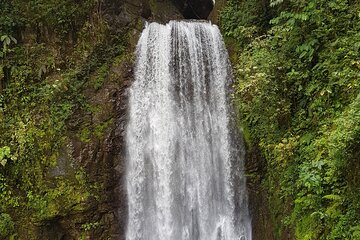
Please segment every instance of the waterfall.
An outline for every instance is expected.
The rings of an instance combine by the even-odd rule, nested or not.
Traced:
[[[136,56],[135,80],[130,89],[129,110],[129,120],[126,132],[127,164],[128,221],[126,235],[126,240],[251,240],[251,229],[246,196],[242,145],[237,144],[241,138],[234,135],[236,131],[232,126],[229,86],[231,82],[231,74],[227,52],[220,33],[216,26],[206,22],[172,21],[165,25],[155,23],[147,24],[138,42]]]

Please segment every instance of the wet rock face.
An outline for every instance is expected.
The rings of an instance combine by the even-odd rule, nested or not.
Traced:
[[[252,220],[252,231],[253,233],[252,238],[255,240],[265,239],[268,240],[274,240],[276,239],[273,233],[274,226],[271,220],[271,213],[269,207],[268,198],[268,194],[266,189],[263,185],[264,180],[265,176],[266,167],[266,163],[265,159],[261,155],[261,151],[256,145],[252,148],[247,150],[246,155],[246,162],[245,166],[246,170],[250,177],[247,178],[247,184],[249,203],[249,209]]]
[[[106,0],[102,2],[101,11],[102,15],[109,24],[109,38],[125,34],[129,37],[127,47],[127,57],[111,65],[108,76],[101,87],[97,90],[85,86],[82,93],[85,97],[88,104],[100,110],[93,112],[87,112],[83,110],[77,110],[67,123],[67,130],[66,134],[68,141],[61,151],[58,164],[51,173],[51,177],[61,176],[70,178],[73,174],[72,163],[84,169],[90,182],[97,183],[100,199],[89,199],[84,210],[79,212],[75,211],[66,216],[60,216],[45,222],[36,228],[38,239],[52,239],[66,240],[79,239],[83,231],[82,226],[87,223],[96,222],[96,228],[92,229],[86,233],[87,239],[103,240],[107,239],[120,240],[125,239],[125,231],[127,216],[127,201],[125,181],[126,154],[124,141],[125,129],[128,116],[128,88],[133,80],[133,60],[131,56],[145,21],[167,22],[173,19],[206,19],[213,7],[212,0]],[[105,123],[109,123],[100,137],[91,137],[84,142],[78,135],[84,127],[91,129]]]
[[[84,211],[74,211],[64,217],[59,217],[46,222],[39,229],[37,235],[39,238],[49,240],[69,240],[78,239],[85,235],[87,239],[106,240],[120,240],[125,239],[125,230],[127,215],[127,205],[126,188],[123,183],[125,182],[125,172],[126,156],[124,143],[125,127],[127,119],[128,97],[127,91],[129,84],[133,81],[132,66],[132,62],[130,57],[112,64],[109,73],[112,77],[105,80],[102,87],[97,90],[90,88],[85,88],[83,93],[85,96],[89,105],[97,107],[98,111],[92,112],[77,111],[68,121],[68,130],[66,134],[69,140],[65,150],[71,154],[71,159],[62,159],[66,162],[73,161],[76,166],[80,166],[85,170],[88,181],[92,184],[97,186],[97,198],[91,197],[87,200]],[[92,136],[85,141],[80,139],[78,133],[83,126],[87,126],[91,129],[99,124],[104,122],[110,122],[109,126],[105,129],[101,137],[96,137]],[[96,223],[95,227],[84,233],[84,224]],[[60,163],[56,173],[64,171],[69,174],[68,168],[60,168],[67,164]]]
[[[111,0],[104,0],[103,6],[106,11],[104,11],[104,15],[107,20],[110,24],[110,26],[114,32],[121,32],[124,27],[128,27],[130,25],[135,21],[140,18],[143,20],[160,22],[165,23],[170,20],[177,19],[183,19],[184,17],[182,13],[172,0],[125,0],[121,1]]]
[[[213,0],[173,0],[180,11],[184,17],[184,18],[189,19],[207,19],[214,6],[214,4]]]

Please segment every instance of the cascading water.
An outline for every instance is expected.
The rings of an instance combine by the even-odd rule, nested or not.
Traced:
[[[231,128],[229,96],[228,87],[231,82],[228,57],[221,35],[217,27],[205,22],[183,22],[173,21],[165,25],[154,23],[148,24],[142,34],[137,47],[137,60],[135,74],[135,81],[130,89],[129,120],[126,135],[126,141],[128,156],[127,173],[128,211],[128,222],[126,236],[126,240],[251,240],[251,229],[245,187],[245,179],[243,175],[243,153],[235,143]]]

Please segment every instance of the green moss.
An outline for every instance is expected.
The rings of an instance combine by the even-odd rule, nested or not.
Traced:
[[[106,121],[98,124],[95,126],[95,130],[94,133],[96,137],[100,139],[103,138],[104,135],[106,131],[109,127],[110,126],[113,124],[113,119],[110,119]]]
[[[94,83],[94,86],[95,90],[99,90],[101,87],[104,81],[107,76],[109,71],[109,67],[106,65],[102,65],[97,71],[95,79],[93,85]]]
[[[307,215],[300,219],[297,219],[298,225],[297,223],[296,230],[296,234],[295,232],[296,239],[309,240],[318,239],[321,233],[321,228],[317,227],[322,225],[321,224],[320,219],[314,214],[312,215]]]
[[[91,140],[91,132],[89,128],[87,127],[83,127],[80,132],[79,137],[81,142],[82,141],[84,143],[89,143]]]
[[[106,131],[113,123],[113,119],[110,119],[103,122],[98,123],[90,126],[84,126],[81,130],[78,136],[83,143],[89,143],[92,139],[96,138],[100,140],[103,139],[104,135]]]
[[[27,191],[26,202],[26,208],[28,212],[22,214],[28,215],[31,214],[31,223],[37,223],[50,220],[61,216],[65,216],[71,213],[84,210],[89,197],[91,196],[91,189],[89,184],[85,181],[77,179],[66,179],[62,177],[59,177],[52,183],[56,185],[51,188],[44,186],[44,190],[38,193],[34,193],[31,191]],[[75,175],[83,175],[83,172],[79,172]]]

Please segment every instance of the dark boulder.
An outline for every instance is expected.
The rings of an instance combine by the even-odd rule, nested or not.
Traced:
[[[173,0],[175,4],[184,17],[184,18],[189,19],[207,19],[214,6],[214,4],[213,0]]]

